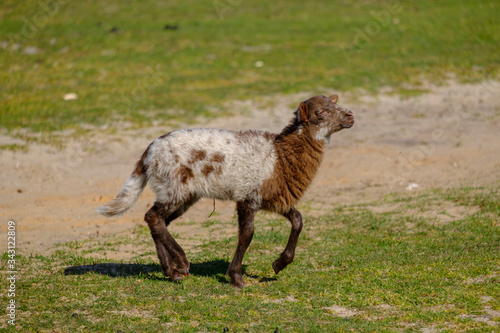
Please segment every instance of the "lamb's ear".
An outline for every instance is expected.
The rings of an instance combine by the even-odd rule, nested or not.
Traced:
[[[336,104],[338,100],[339,96],[336,94],[334,94],[329,97],[332,101],[335,105]]]
[[[308,111],[308,107],[306,103],[305,102],[301,102],[299,105],[297,114],[299,118],[299,122],[303,122],[307,123],[308,121],[309,116]]]

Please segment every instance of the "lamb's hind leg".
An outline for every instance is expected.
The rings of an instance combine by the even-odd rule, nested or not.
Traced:
[[[183,250],[168,231],[167,227],[171,221],[182,215],[196,200],[192,200],[182,205],[173,211],[166,206],[156,202],[154,206],[147,212],[145,219],[150,229],[155,245],[158,257],[163,271],[165,275],[170,277],[176,281],[180,280],[189,274],[189,263]]]
[[[285,249],[278,259],[274,261],[272,266],[276,274],[277,274],[293,261],[294,258],[296,245],[301,231],[303,226],[302,218],[300,212],[296,208],[292,208],[290,211],[283,215],[290,221],[292,226],[291,231],[287,245]]]

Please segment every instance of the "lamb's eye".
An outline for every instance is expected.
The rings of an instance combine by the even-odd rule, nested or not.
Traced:
[[[320,110],[319,110],[315,113],[317,113],[317,116],[322,117],[326,116],[328,112],[328,110],[322,109]]]

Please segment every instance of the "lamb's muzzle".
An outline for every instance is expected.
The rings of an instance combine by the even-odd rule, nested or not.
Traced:
[[[156,202],[145,216],[152,235],[163,272],[174,280],[180,280],[189,274],[189,263],[183,250],[167,230],[168,225],[202,197],[235,201],[237,205],[239,233],[237,250],[228,270],[232,285],[241,288],[244,284],[241,269],[243,257],[252,238],[254,229],[254,218],[257,211],[262,209],[276,212],[284,216],[291,222],[292,228],[288,243],[284,251],[272,264],[276,274],[293,261],[297,241],[303,225],[302,216],[295,206],[312,181],[321,163],[324,147],[333,133],[354,126],[354,116],[351,111],[337,105],[338,95],[326,96],[318,95],[301,102],[295,111],[292,121],[278,134],[255,130],[237,132],[217,129],[188,129],[171,132],[158,138],[151,143],[137,163],[135,169],[115,199],[96,211],[105,216],[115,216],[123,213],[133,205],[148,181],[156,196]]]
[[[354,124],[354,116],[352,112],[353,111],[348,111],[345,115],[344,119],[342,123],[342,127],[345,128],[349,128],[353,126]]]

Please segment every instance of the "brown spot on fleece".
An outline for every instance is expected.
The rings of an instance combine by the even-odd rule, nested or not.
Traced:
[[[225,155],[219,152],[215,153],[210,157],[210,162],[220,163],[224,162],[225,158]]]
[[[189,164],[193,164],[194,163],[202,160],[205,159],[206,155],[206,151],[204,150],[197,150],[197,149],[191,151],[190,159],[188,162]]]
[[[149,153],[149,152],[151,145],[151,143],[147,148],[142,155],[140,159],[136,164],[134,171],[133,170],[132,175],[136,175],[137,176],[141,175],[145,173],[147,168],[145,164],[145,161]]]
[[[215,170],[213,166],[209,164],[208,164],[204,165],[204,166],[201,171],[205,176],[206,177],[212,172]]]
[[[193,170],[185,165],[182,165],[178,168],[177,173],[180,177],[181,182],[184,184],[186,184],[190,179],[194,177]]]

